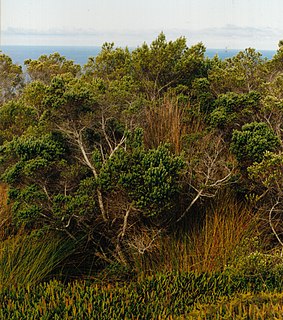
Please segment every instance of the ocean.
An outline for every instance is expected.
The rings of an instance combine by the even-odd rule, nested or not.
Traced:
[[[75,46],[1,46],[2,52],[6,54],[12,58],[13,62],[23,66],[25,60],[30,59],[34,60],[39,58],[40,56],[44,54],[48,55],[57,52],[64,56],[69,60],[73,60],[74,62],[83,66],[87,61],[89,57],[94,57],[98,55],[102,47],[93,47],[81,46],[83,47]]]
[[[98,55],[102,47],[88,46],[81,46],[83,47],[75,46],[7,46],[3,45],[5,46],[1,46],[1,51],[6,54],[12,58],[13,62],[23,66],[26,59],[30,59],[34,60],[44,54],[48,55],[52,53],[57,52],[64,56],[69,60],[73,60],[74,62],[83,66],[87,61],[89,57],[94,57]],[[220,59],[225,59],[236,55],[240,50],[234,49],[206,49],[206,56],[211,58],[217,54]],[[261,52],[264,58],[271,59],[276,52],[275,50],[263,50],[259,52]]]

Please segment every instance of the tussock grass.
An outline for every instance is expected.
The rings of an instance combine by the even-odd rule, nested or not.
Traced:
[[[51,275],[54,270],[73,252],[75,248],[72,242],[68,239],[64,238],[58,234],[42,232],[39,234],[32,233],[31,235],[20,231],[22,230],[15,231],[12,224],[12,215],[10,206],[7,203],[8,194],[6,185],[0,183],[0,289],[15,287],[21,287],[35,285]]]
[[[51,233],[48,233],[42,236],[18,234],[1,242],[0,243],[0,289],[10,287],[20,287],[33,285],[38,283],[50,275],[55,268],[72,252],[72,248],[69,242]]]
[[[211,206],[206,210],[204,222],[202,223],[189,222],[194,226],[190,231],[175,232],[175,234],[161,236],[155,244],[156,250],[152,253],[137,257],[135,261],[137,269],[145,273],[164,272],[189,272],[193,271],[198,272],[214,272],[224,270],[228,264],[255,250],[254,246],[255,240],[260,234],[261,221],[249,207],[237,201],[228,195],[221,195],[215,206]],[[198,216],[190,220],[198,220]]]
[[[247,244],[247,239],[253,239],[258,236],[259,225],[260,221],[248,207],[232,199],[223,200],[223,205],[218,204],[216,208],[212,208],[207,211],[204,224],[200,229],[195,231],[187,240],[189,248],[188,263],[191,269],[200,272],[207,271],[209,272],[223,270],[231,260],[238,259],[238,255],[247,253],[239,252],[253,250],[253,241],[250,242],[250,248]]]
[[[10,229],[11,223],[11,212],[10,207],[7,203],[7,199],[8,195],[7,190],[7,186],[4,184],[0,183],[0,240],[6,237]]]
[[[178,104],[174,99],[164,98],[163,104],[153,107],[149,108],[146,112],[145,116],[145,120],[144,141],[146,146],[150,148],[154,148],[158,147],[162,143],[170,143],[172,150],[173,151],[178,154],[181,152],[182,146],[182,138],[185,132],[184,111]]]

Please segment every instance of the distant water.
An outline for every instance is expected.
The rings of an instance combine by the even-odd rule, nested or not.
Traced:
[[[206,56],[210,58],[214,57],[217,54],[221,60],[222,59],[230,58],[238,54],[241,50],[237,49],[206,49]],[[262,55],[263,58],[272,59],[276,52],[275,50],[258,50]]]
[[[76,46],[2,46],[1,48],[2,52],[6,54],[12,58],[13,62],[18,64],[23,65],[25,60],[30,59],[34,60],[39,58],[40,56],[45,54],[48,55],[57,52],[64,56],[69,60],[73,60],[76,64],[84,65],[87,61],[89,57],[93,57],[97,56],[101,49],[101,47],[92,47],[84,46],[80,47]]]
[[[2,46],[1,48],[2,52],[3,52],[12,58],[13,62],[24,66],[24,61],[27,59],[37,59],[44,54],[48,55],[52,53],[57,52],[64,56],[69,60],[73,60],[76,64],[84,65],[87,61],[89,57],[94,57],[98,55],[102,47],[88,46],[84,46],[80,47],[76,46]],[[229,58],[236,55],[240,50],[232,49],[206,49],[206,56],[211,58],[217,54],[221,60],[222,59]],[[276,52],[275,50],[261,50],[262,56],[270,60]]]

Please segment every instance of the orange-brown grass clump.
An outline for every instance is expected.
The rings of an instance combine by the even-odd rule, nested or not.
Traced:
[[[150,108],[146,111],[145,116],[144,140],[145,144],[148,148],[153,148],[157,147],[162,143],[170,143],[172,149],[176,154],[180,153],[182,145],[182,138],[185,132],[184,114],[184,110],[178,104],[176,100],[172,99],[165,98],[162,104]]]
[[[11,211],[10,207],[7,203],[8,193],[8,189],[6,185],[1,183],[0,184],[0,240],[4,239],[7,235],[10,229],[11,225]]]
[[[191,225],[191,230],[186,232],[175,232],[175,234],[160,236],[155,242],[156,251],[136,257],[136,268],[146,273],[163,272],[188,272],[192,271],[199,272],[215,272],[224,270],[228,264],[236,259],[239,259],[239,255],[245,255],[250,253],[255,249],[253,240],[259,236],[260,232],[261,221],[251,210],[247,205],[237,202],[233,197],[221,195],[214,206],[209,206],[206,210],[205,217],[202,223],[197,216],[192,218]],[[199,214],[193,211],[189,214]]]

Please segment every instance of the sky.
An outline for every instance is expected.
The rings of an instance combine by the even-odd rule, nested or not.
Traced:
[[[283,39],[283,0],[0,0],[2,4],[1,9],[1,45],[45,45],[100,46],[105,42],[114,42],[116,46],[123,46],[136,47],[144,42],[151,43],[163,30],[168,40],[173,40],[181,36],[185,36],[189,46],[201,42],[208,48],[242,49],[252,47],[261,50],[275,50],[280,39]]]

